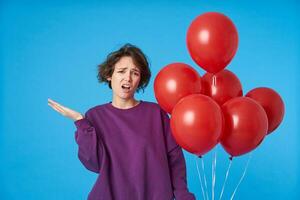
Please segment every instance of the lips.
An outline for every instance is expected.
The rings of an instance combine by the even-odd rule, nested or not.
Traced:
[[[131,88],[130,85],[127,85],[126,84],[122,85],[122,88],[125,89],[130,89]]]
[[[123,92],[127,93],[131,91],[131,86],[128,84],[124,84],[120,87],[122,87]]]

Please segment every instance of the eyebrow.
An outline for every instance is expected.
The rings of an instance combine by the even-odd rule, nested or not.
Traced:
[[[129,68],[127,67],[119,67],[121,68],[117,68],[117,70],[123,70]],[[139,72],[141,71],[137,68],[134,68],[131,70]]]

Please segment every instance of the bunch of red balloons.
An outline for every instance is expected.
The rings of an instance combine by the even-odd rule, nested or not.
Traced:
[[[282,120],[284,115],[284,104],[282,99],[278,93],[271,88],[261,87],[253,89],[244,96],[241,83],[237,76],[231,71],[224,69],[230,62],[236,53],[238,45],[238,35],[236,27],[228,17],[220,13],[214,12],[209,12],[199,16],[193,21],[188,29],[186,39],[188,50],[193,60],[202,68],[208,72],[202,77],[189,65],[182,63],[173,63],[166,66],[159,72],[155,79],[154,84],[155,97],[162,108],[171,115],[171,127],[172,133],[177,143],[186,150],[198,156],[202,156],[213,148],[220,142],[223,147],[232,157],[242,155],[253,150],[262,142],[266,135],[271,133],[278,127]]]

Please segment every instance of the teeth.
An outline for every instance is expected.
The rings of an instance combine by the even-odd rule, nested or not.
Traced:
[[[122,88],[124,88],[129,89],[130,87],[131,86],[123,85]]]

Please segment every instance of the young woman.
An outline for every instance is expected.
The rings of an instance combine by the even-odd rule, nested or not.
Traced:
[[[188,191],[186,177],[186,166],[182,150],[175,141],[171,134],[168,115],[155,103],[135,99],[134,95],[136,91],[142,90],[148,85],[151,74],[148,62],[142,51],[137,47],[130,44],[126,44],[118,50],[108,55],[106,60],[99,65],[98,76],[99,82],[107,82],[113,93],[113,98],[111,102],[96,106],[90,109],[83,115],[75,111],[61,105],[53,100],[49,99],[48,104],[59,113],[74,120],[77,129],[75,133],[75,138],[78,145],[78,156],[83,165],[89,170],[99,174],[99,175],[88,197],[89,200],[171,200],[175,198],[177,200],[195,200],[194,195]]]

